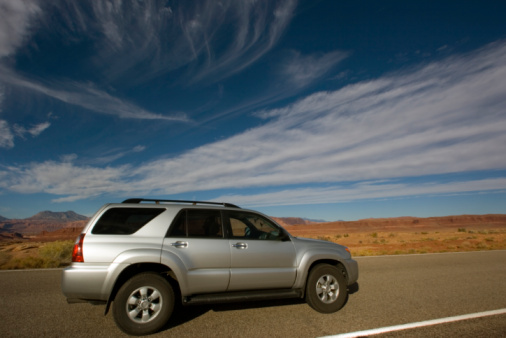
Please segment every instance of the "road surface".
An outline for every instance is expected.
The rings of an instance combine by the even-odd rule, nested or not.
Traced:
[[[326,315],[315,312],[301,300],[276,301],[180,308],[164,330],[153,336],[196,337],[321,337],[394,326],[456,316],[479,313],[506,308],[506,251],[486,251],[481,252],[369,257],[358,257],[360,274],[358,291],[350,295],[348,302],[340,312]],[[60,290],[61,270],[0,271],[0,331],[3,337],[63,337],[118,337],[125,336],[115,326],[111,313],[104,317],[104,306],[95,306],[88,304],[67,304]],[[506,312],[501,314],[385,333],[377,337],[477,337],[506,337]]]

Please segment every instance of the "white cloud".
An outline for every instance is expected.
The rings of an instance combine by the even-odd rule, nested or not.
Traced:
[[[368,181],[346,186],[334,186],[322,188],[308,188],[288,189],[267,193],[243,195],[233,194],[223,195],[214,199],[217,201],[233,201],[238,204],[245,206],[256,207],[290,205],[343,203],[359,200],[385,199],[398,198],[409,196],[434,195],[445,195],[500,191],[501,192],[506,192],[506,178],[490,178],[492,179],[468,180],[453,182],[435,182],[422,184],[404,183],[400,183],[393,181],[368,182]]]
[[[50,126],[50,122],[45,122],[38,124],[32,126],[31,128],[27,129],[24,127],[16,124],[11,127],[8,122],[4,120],[0,120],[0,148],[7,148],[5,149],[13,148],[15,144],[14,142],[15,136],[20,137],[24,139],[26,134],[29,134],[33,137],[37,137],[46,129]],[[2,112],[2,107],[4,94],[3,91],[3,87],[0,86],[0,105],[0,112]]]
[[[37,0],[0,0],[0,58],[9,56],[15,53],[17,49],[22,45],[29,33],[30,25],[35,21],[34,19],[41,11]]]
[[[174,159],[159,160],[137,169],[138,177],[146,177],[141,184],[166,193],[200,190],[286,185],[306,183],[353,181],[506,168],[506,158],[503,154],[506,137],[506,46],[502,42],[461,58],[452,58],[410,71],[387,76],[373,81],[358,83],[333,92],[320,92],[307,97],[290,106],[265,113],[272,118],[262,126],[222,141],[200,147]]]
[[[73,201],[85,198],[100,195],[109,192],[113,192],[117,193],[122,191],[127,187],[121,180],[126,178],[126,173],[129,167],[106,168],[102,168],[82,166],[76,166],[72,162],[75,157],[68,157],[62,162],[48,161],[41,163],[34,163],[20,168],[8,167],[4,167],[4,176],[8,173],[9,181],[4,180],[0,183],[0,187],[5,188],[18,193],[34,193],[43,192],[64,197],[55,199],[56,202]]]
[[[387,197],[409,195],[505,189],[503,179],[417,185],[393,183],[392,179],[460,172],[506,169],[504,147],[506,140],[506,43],[501,41],[469,54],[446,59],[370,81],[357,83],[332,92],[315,93],[287,107],[264,112],[265,124],[224,140],[204,145],[173,158],[165,158],[147,162],[137,167],[97,168],[50,162],[34,164],[26,168],[10,169],[9,177],[2,183],[4,188],[16,191],[43,191],[75,199],[108,193],[139,195],[173,194],[191,191],[269,187],[283,186],[283,191],[262,196],[236,196],[252,203],[265,196],[267,203],[287,198],[294,205],[311,194],[314,201]],[[332,187],[327,189],[299,188],[323,182]],[[349,189],[342,190],[344,182],[357,182]],[[378,180],[387,180],[382,184],[372,182]],[[51,176],[49,172],[61,172]]]
[[[14,147],[14,137],[8,124],[6,120],[0,120],[0,148],[6,148],[8,149]]]
[[[25,127],[18,125],[14,125],[13,128],[18,137],[25,138],[25,134],[29,134],[33,137],[36,137],[40,135],[43,131],[50,127],[51,124],[48,122],[44,122],[39,124],[38,124],[31,127],[32,128],[26,129]]]
[[[114,148],[106,150],[101,151],[99,156],[94,158],[90,161],[95,165],[102,165],[109,164],[119,159],[134,153],[138,153],[144,151],[147,147],[138,145],[131,149],[126,150],[122,148]]]

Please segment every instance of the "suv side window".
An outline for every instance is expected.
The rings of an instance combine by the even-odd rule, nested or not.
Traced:
[[[92,231],[92,234],[104,234],[119,235],[123,234],[126,235],[133,234],[164,211],[166,210],[162,208],[111,208],[104,213],[96,223]]]
[[[282,234],[282,230],[276,225],[267,219],[259,215],[252,213],[240,211],[227,211],[226,213],[230,226],[231,234],[232,238],[243,239],[278,240]]]
[[[187,209],[181,211],[176,217],[169,230],[167,238],[168,237],[218,238],[223,238],[223,232],[221,212],[218,210],[192,209]]]

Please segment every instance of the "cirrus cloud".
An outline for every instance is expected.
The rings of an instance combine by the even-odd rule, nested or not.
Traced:
[[[293,197],[288,199],[292,205],[303,199],[306,204],[308,195],[321,194],[327,200],[339,201],[345,198],[388,198],[393,196],[505,189],[504,178],[465,181],[440,184],[435,178],[433,184],[399,184],[398,180],[408,177],[436,177],[441,174],[470,172],[506,169],[506,159],[503,155],[506,136],[506,42],[500,41],[468,54],[455,56],[369,81],[359,82],[334,91],[315,93],[283,108],[259,112],[258,116],[264,119],[264,124],[218,142],[206,144],[175,157],[152,160],[136,167],[124,166],[112,168],[80,167],[74,164],[50,162],[35,163],[23,168],[8,168],[3,170],[3,188],[15,191],[42,191],[62,196],[59,200],[84,198],[109,193],[132,195],[141,194],[162,195],[205,190],[264,188],[279,191],[257,196],[253,193],[237,194],[237,199],[256,203],[263,197],[270,203],[293,192]],[[315,188],[322,184],[328,185],[327,189]],[[48,175],[50,171],[63,173],[59,175]]]

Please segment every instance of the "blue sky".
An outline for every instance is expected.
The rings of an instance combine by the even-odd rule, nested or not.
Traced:
[[[42,210],[73,211],[90,216],[103,204],[131,197],[227,201],[274,216],[293,216],[332,221],[382,217],[506,213],[506,2],[500,1],[168,1],[74,1],[0,0],[0,215],[10,218],[26,218]]]

